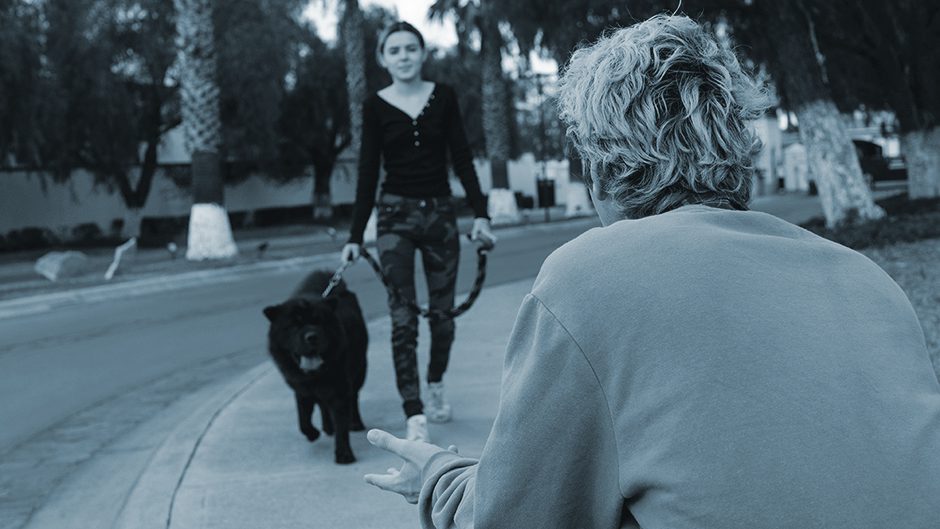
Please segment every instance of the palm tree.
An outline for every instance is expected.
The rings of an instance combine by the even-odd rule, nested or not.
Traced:
[[[511,114],[506,104],[506,87],[503,79],[502,58],[503,39],[499,29],[499,22],[496,16],[493,2],[481,0],[481,11],[479,19],[479,28],[481,39],[481,67],[483,110],[483,125],[486,142],[486,148],[491,164],[493,188],[509,189],[507,163],[510,156],[510,139],[509,135]]]
[[[364,29],[363,16],[359,6],[358,0],[344,0],[340,35],[342,42],[346,68],[346,80],[351,126],[351,143],[354,154],[358,153],[361,139],[362,117],[362,104],[367,94],[364,40]]]
[[[363,15],[357,0],[341,0],[338,5],[340,12],[339,36],[343,51],[349,118],[349,136],[347,153],[352,159],[357,159],[361,141],[362,127],[362,104],[367,95],[366,72],[366,59],[364,47],[365,40]],[[329,175],[319,175],[319,181],[315,182],[313,197],[315,219],[330,219],[332,215]]]
[[[450,14],[457,20],[458,36],[464,39],[469,38],[474,28],[479,33],[481,44],[482,123],[487,155],[490,161],[492,184],[489,196],[489,207],[494,223],[517,221],[519,216],[513,193],[509,190],[508,171],[508,161],[510,157],[510,121],[513,115],[509,107],[502,67],[502,50],[504,43],[499,27],[499,18],[493,0],[479,0],[478,4],[471,1],[451,0],[436,0],[429,10],[429,18],[440,19]],[[462,50],[468,46],[462,43]]]
[[[217,70],[212,12],[213,0],[173,0],[177,13],[177,26],[180,66],[181,111],[187,148],[191,153],[193,204],[190,217],[186,258],[192,260],[220,259],[234,257],[237,252],[227,214],[223,206],[224,192],[221,171],[220,149],[222,136],[219,108],[219,89],[216,76]]]

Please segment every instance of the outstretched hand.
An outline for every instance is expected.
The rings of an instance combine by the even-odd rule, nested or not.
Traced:
[[[422,471],[430,458],[443,450],[441,447],[420,441],[411,441],[398,438],[382,430],[374,429],[368,432],[367,439],[375,446],[395,454],[404,460],[401,469],[389,468],[385,474],[368,474],[364,476],[366,482],[383,490],[397,493],[403,496],[406,501],[413,504],[417,503],[422,485]],[[447,449],[455,454],[458,450],[454,445]]]

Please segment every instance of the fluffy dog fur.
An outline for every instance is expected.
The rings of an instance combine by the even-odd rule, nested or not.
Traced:
[[[270,323],[268,337],[269,353],[286,381],[295,394],[300,430],[311,443],[321,435],[311,421],[315,404],[320,406],[323,432],[331,436],[335,430],[335,463],[346,464],[356,461],[349,442],[349,430],[360,431],[365,429],[359,412],[358,393],[365,381],[368,338],[367,330],[357,298],[342,281],[325,300],[321,296],[331,277],[331,271],[316,271],[309,275],[284,303],[267,307],[263,311]]]

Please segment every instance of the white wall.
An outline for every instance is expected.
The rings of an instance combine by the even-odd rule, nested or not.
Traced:
[[[106,233],[114,219],[122,219],[126,209],[118,191],[95,185],[93,175],[79,169],[66,184],[57,184],[47,175],[17,171],[0,171],[0,236],[14,229],[29,227],[47,228],[66,238],[74,226],[85,223],[95,223]],[[311,203],[312,173],[307,177],[281,186],[255,175],[238,185],[225,188],[225,206],[231,212],[268,208],[299,206]],[[158,169],[150,195],[142,212],[145,217],[187,216],[192,203],[188,189],[180,189],[162,171]],[[509,163],[510,188],[535,197],[535,178],[541,169],[530,154]],[[346,158],[338,163],[332,177],[332,199],[334,204],[351,204],[355,194],[355,162]],[[564,204],[567,182],[567,161],[551,161],[546,164],[546,175],[556,181],[556,203]],[[475,163],[484,193],[491,187],[489,163],[478,159]],[[464,191],[458,180],[451,176],[451,189],[456,196],[464,196]]]
[[[752,190],[752,196],[757,196],[767,194],[776,190],[778,184],[777,179],[783,176],[784,153],[782,143],[782,135],[777,118],[771,114],[753,122],[755,131],[762,141],[763,145],[755,161],[756,167],[760,170],[763,177],[763,181],[755,181]]]
[[[118,191],[95,185],[93,176],[85,171],[76,171],[68,184],[56,184],[47,176],[35,173],[0,171],[0,235],[25,227],[48,228],[66,238],[74,225],[94,222],[106,233],[114,219],[123,219],[125,208]],[[232,212],[278,207],[302,206],[311,203],[312,176],[280,186],[255,175],[237,186],[227,186],[225,190],[225,207]],[[764,172],[766,181],[754,191],[775,189],[777,176],[787,176],[788,188],[801,188],[806,185],[794,172],[792,162],[781,147],[781,135],[775,119],[769,118],[755,121],[754,125],[765,145],[756,163]],[[185,216],[189,214],[191,199],[188,189],[180,189],[159,170],[143,212],[143,217]],[[528,153],[517,160],[510,161],[508,166],[510,189],[536,197],[536,179],[544,167]],[[341,159],[337,164],[332,179],[332,200],[334,204],[351,204],[355,194],[355,160]],[[583,186],[580,182],[569,182],[567,160],[552,160],[544,164],[545,177],[555,181],[556,203],[564,206],[569,186]],[[180,134],[169,134],[158,154],[161,163],[186,163]],[[474,163],[485,194],[491,187],[490,167],[486,160],[478,159]],[[464,191],[458,180],[451,174],[451,189],[456,196],[464,196]],[[792,174],[780,174],[785,164]]]
[[[67,238],[72,227],[85,223],[96,223],[106,233],[114,219],[123,219],[126,209],[119,191],[95,185],[93,174],[78,169],[66,184],[55,184],[48,176],[37,173],[0,171],[0,234],[26,227],[47,228]],[[254,177],[236,186],[227,186],[225,190],[225,206],[230,211],[240,211],[261,208],[310,204],[312,178],[299,180],[283,186]],[[142,211],[143,217],[187,216],[192,204],[189,190],[179,188],[158,169],[150,194]]]
[[[542,166],[531,153],[525,153],[517,160],[511,160],[508,164],[509,187],[513,190],[536,198],[536,178],[541,174]],[[557,205],[564,205],[568,181],[568,160],[552,160],[545,163],[545,176],[555,181],[556,201]],[[492,187],[492,181],[489,161],[482,159],[477,159],[474,163],[484,194]],[[454,195],[459,196],[465,196],[458,179],[451,177],[451,188]],[[574,185],[582,186],[581,182],[575,182]]]

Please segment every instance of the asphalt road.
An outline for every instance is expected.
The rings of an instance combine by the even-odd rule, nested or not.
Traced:
[[[266,271],[240,277],[238,281],[203,285],[198,287],[61,308],[50,312],[0,321],[0,451],[0,457],[18,446],[42,441],[44,433],[83,411],[106,405],[111,409],[121,408],[121,396],[168,378],[186,379],[186,372],[203,366],[197,384],[178,383],[177,391],[194,391],[217,378],[228,376],[267,360],[265,350],[266,321],[260,310],[266,305],[283,300],[308,271],[299,269],[283,271]],[[597,223],[593,219],[505,230],[497,250],[490,255],[487,282],[488,286],[532,277],[550,251]],[[344,278],[359,297],[367,320],[386,313],[385,291],[365,262],[348,269]],[[458,304],[472,283],[475,269],[474,247],[464,244],[458,286]],[[324,268],[335,267],[334,256],[324,256]],[[205,368],[212,361],[225,368]],[[424,294],[419,280],[419,300]],[[389,337],[371,337],[379,341]]]

